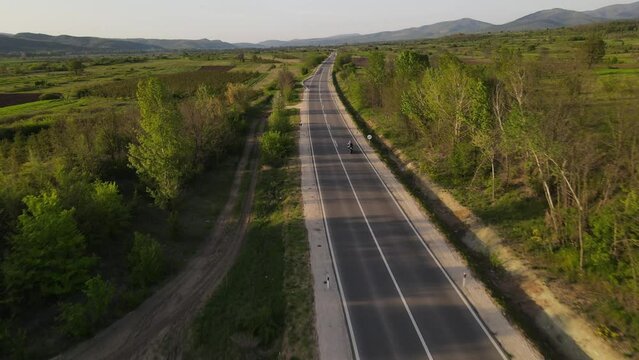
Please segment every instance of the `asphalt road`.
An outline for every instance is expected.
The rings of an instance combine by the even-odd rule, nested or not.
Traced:
[[[436,262],[411,224],[356,143],[339,112],[328,86],[331,76],[332,55],[306,83],[309,88],[309,127],[313,158],[329,242],[343,304],[355,359],[505,359],[503,352]],[[350,139],[355,143],[354,154],[349,154],[346,144]]]

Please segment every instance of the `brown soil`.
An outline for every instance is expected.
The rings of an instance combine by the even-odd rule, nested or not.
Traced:
[[[38,101],[41,94],[39,93],[0,93],[0,107],[4,107]]]
[[[263,130],[265,122],[263,118],[252,127],[237,169],[229,198],[217,221],[212,234],[181,272],[173,279],[136,309],[91,339],[55,358],[57,359],[146,359],[150,358],[181,359],[190,324],[200,309],[223,279],[238,255],[248,226],[257,177],[258,154],[257,137]],[[251,181],[248,191],[241,197],[240,189],[243,177],[249,176]],[[234,216],[234,208],[241,203],[241,213]]]

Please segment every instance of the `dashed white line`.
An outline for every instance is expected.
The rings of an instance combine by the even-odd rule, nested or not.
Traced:
[[[491,342],[500,355],[505,360],[508,358],[493,336],[481,320],[476,312],[470,305],[467,299],[462,293],[449,275],[445,270],[440,262],[428,246],[423,238],[405,212],[380,175],[377,170],[373,165],[365,151],[362,151],[362,153],[380,181],[405,219],[424,247],[435,262],[455,291]],[[342,113],[338,107],[337,111],[342,121],[356,143],[357,142],[359,147],[363,150],[350,128],[346,122]],[[335,103],[337,100],[335,94],[331,92],[331,97]]]
[[[329,135],[333,141],[337,155],[360,210],[363,216],[368,229],[374,241],[380,255],[405,308],[406,311],[425,351],[428,359],[433,360],[433,358],[425,341],[403,294],[388,263],[386,258],[380,246],[376,236],[365,213],[361,203],[350,178],[348,171],[347,171],[340,154],[331,130],[328,124],[327,116],[325,112],[323,101],[320,92],[320,102],[325,123],[326,123]],[[320,74],[320,91],[321,89],[321,76]]]

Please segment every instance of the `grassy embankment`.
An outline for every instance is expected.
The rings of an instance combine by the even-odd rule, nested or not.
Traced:
[[[259,172],[251,221],[245,242],[237,261],[196,320],[191,333],[191,347],[188,353],[189,358],[232,358],[253,357],[299,359],[317,358],[314,325],[312,281],[310,270],[309,251],[304,222],[300,186],[300,169],[295,146],[291,146],[289,155],[279,166],[263,165]],[[290,132],[284,136],[292,136],[294,125],[300,121],[297,110],[286,110]],[[298,78],[309,70],[296,73]],[[293,93],[290,98],[297,99],[299,95]],[[311,68],[318,64],[311,62]],[[295,141],[290,137],[290,145]]]

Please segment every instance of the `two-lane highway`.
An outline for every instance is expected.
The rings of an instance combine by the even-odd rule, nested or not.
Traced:
[[[505,355],[494,339],[431,253],[366,156],[362,153],[338,109],[335,94],[331,93],[330,86],[333,54],[305,84],[308,88],[309,134],[316,179],[325,225],[355,359],[504,359]],[[346,145],[349,140],[355,142],[355,153],[349,154]]]

